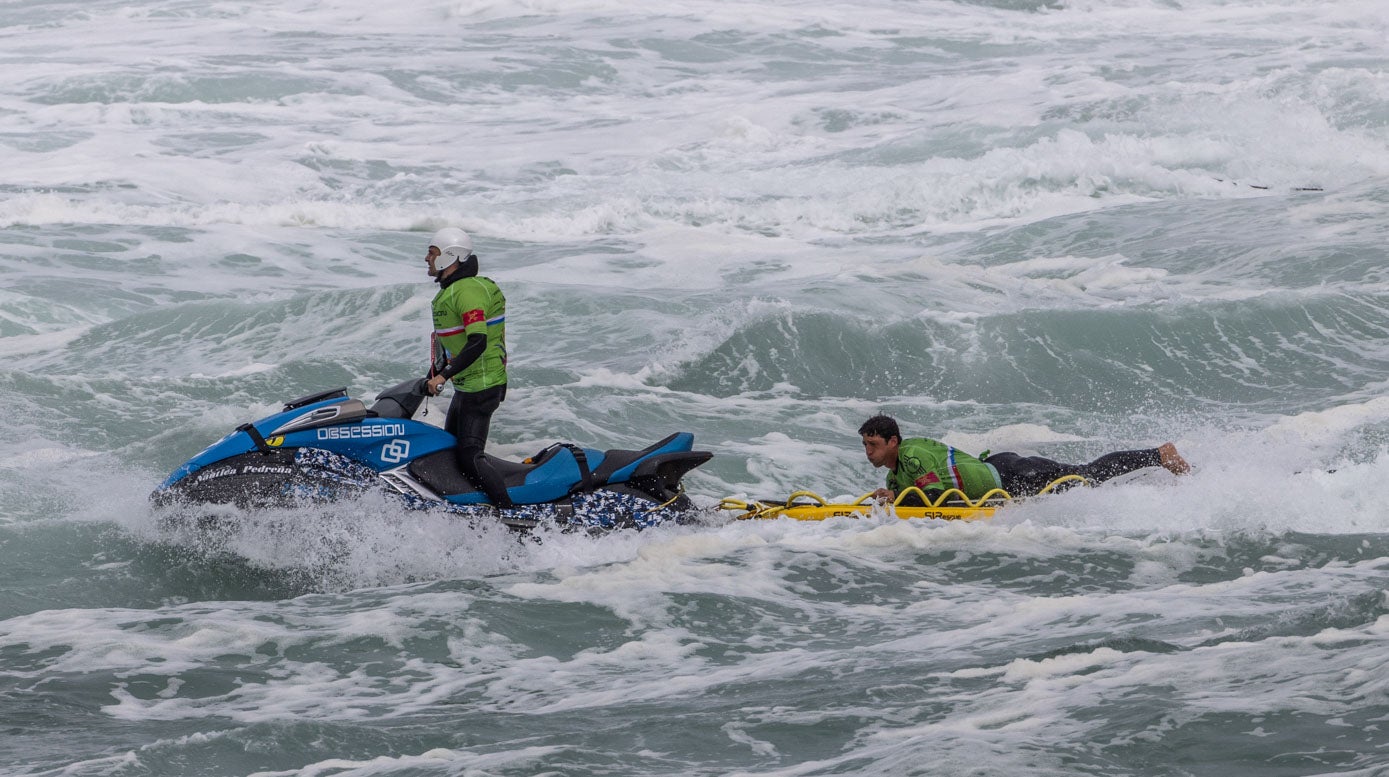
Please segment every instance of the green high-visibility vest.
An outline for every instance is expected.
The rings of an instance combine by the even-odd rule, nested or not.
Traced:
[[[978,499],[990,490],[1002,487],[996,468],[973,456],[938,441],[926,438],[902,439],[899,445],[897,465],[886,475],[886,487],[900,494],[906,488],[917,486],[933,501],[946,489],[957,488],[972,499]]]
[[[480,332],[487,336],[487,344],[483,354],[451,379],[456,391],[474,392],[506,384],[505,298],[498,286],[490,278],[475,276],[451,281],[437,293],[432,302],[432,310],[435,338],[450,360],[461,350],[469,335]]]

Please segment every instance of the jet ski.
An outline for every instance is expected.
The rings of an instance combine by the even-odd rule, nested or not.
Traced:
[[[557,442],[518,463],[486,454],[503,479],[515,507],[499,510],[486,503],[486,496],[457,469],[454,437],[444,430],[412,419],[426,395],[424,378],[401,383],[379,394],[370,407],[340,387],[287,401],[280,412],[242,425],[177,468],[150,496],[159,508],[231,505],[244,510],[336,501],[379,489],[398,496],[411,508],[441,509],[467,516],[493,518],[520,530],[548,521],[564,526],[596,528],[640,528],[684,519],[695,510],[680,481],[688,472],[712,458],[710,452],[693,450],[693,435],[680,431],[640,450],[600,450]]]

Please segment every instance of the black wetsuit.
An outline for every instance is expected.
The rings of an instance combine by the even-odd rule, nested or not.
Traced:
[[[455,436],[457,462],[464,475],[487,495],[490,503],[499,508],[513,507],[502,477],[483,454],[490,428],[490,419],[505,397],[506,384],[476,392],[454,392],[445,421],[445,429]]]
[[[1035,495],[1054,480],[1069,475],[1078,475],[1094,482],[1100,482],[1144,468],[1161,466],[1161,457],[1157,448],[1109,453],[1085,465],[1066,464],[1036,456],[1023,456],[1010,452],[995,453],[981,460],[994,466],[999,474],[1003,489],[1015,497]]]

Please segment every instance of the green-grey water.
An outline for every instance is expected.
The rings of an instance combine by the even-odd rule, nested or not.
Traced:
[[[484,0],[381,7],[360,3],[19,2],[0,6],[0,407],[0,773],[31,776],[132,775],[1378,775],[1386,773],[1389,530],[1386,263],[1385,15],[1376,3],[1234,0],[645,5]],[[685,480],[702,513],[694,523],[596,535],[541,529],[527,537],[371,496],[327,506],[253,512],[222,533],[183,533],[161,525],[146,498],[172,469],[231,429],[312,391],[341,385],[364,397],[425,370],[431,289],[422,256],[429,232],[452,223],[472,233],[484,270],[507,292],[511,389],[493,424],[491,452],[518,459],[556,440],[627,449],[684,429],[715,457]],[[718,499],[811,491],[852,499],[880,484],[854,430],[878,411],[968,451],[1017,450],[1071,460],[1173,440],[1195,467],[1180,481],[1159,470],[1004,508],[990,521],[733,521]]]

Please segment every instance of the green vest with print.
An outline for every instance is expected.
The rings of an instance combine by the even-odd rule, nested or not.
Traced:
[[[896,467],[888,472],[885,486],[899,494],[907,488],[914,486],[921,489],[931,501],[935,501],[946,489],[957,488],[971,499],[978,499],[990,490],[1002,486],[995,468],[970,455],[938,441],[925,438],[913,438],[900,440]]]
[[[431,303],[435,338],[450,360],[459,353],[471,333],[484,333],[487,338],[486,348],[480,357],[451,378],[456,391],[474,392],[506,384],[505,298],[497,285],[490,278],[475,276],[452,281],[438,291]]]

